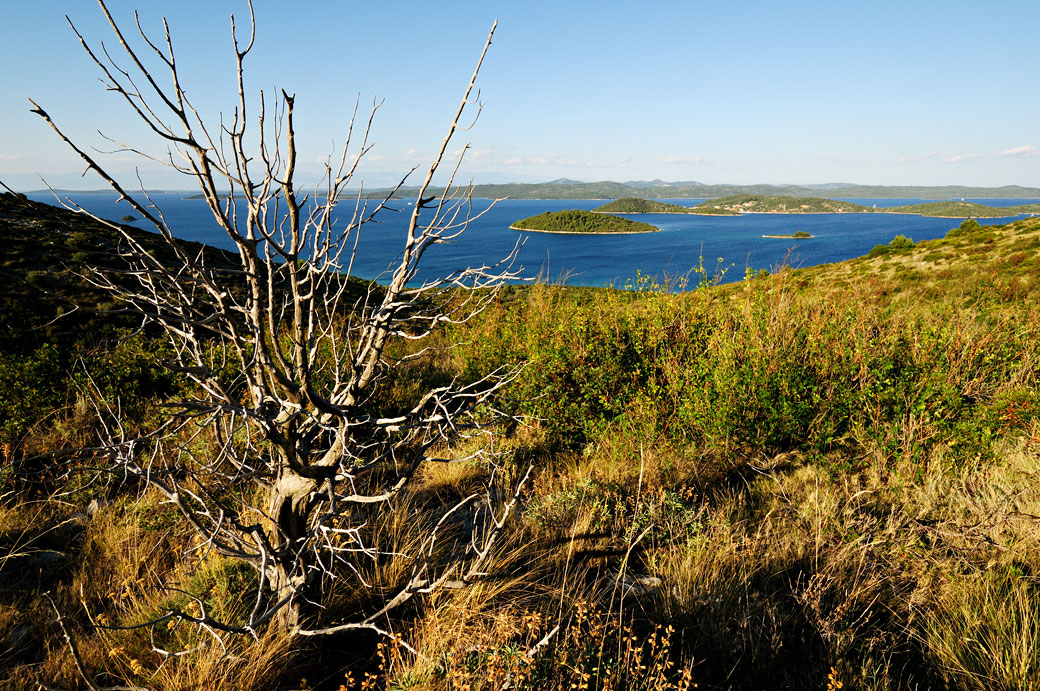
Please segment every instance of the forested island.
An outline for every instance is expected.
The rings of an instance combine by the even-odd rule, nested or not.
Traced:
[[[548,212],[516,221],[509,227],[514,230],[556,233],[607,234],[656,232],[661,229],[649,224],[611,215],[582,210],[564,210],[556,212]]]
[[[657,213],[680,214],[697,213],[693,208],[649,199],[626,197],[609,202],[593,210],[596,213],[639,214]]]

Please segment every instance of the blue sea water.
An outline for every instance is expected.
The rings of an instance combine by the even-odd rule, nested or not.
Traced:
[[[938,238],[959,224],[960,220],[896,214],[822,214],[713,216],[659,214],[631,217],[660,227],[662,232],[631,235],[572,235],[516,232],[508,228],[513,221],[548,211],[596,208],[604,200],[504,200],[489,208],[489,200],[473,200],[473,212],[487,211],[453,242],[431,248],[424,258],[417,280],[432,279],[463,267],[490,264],[507,255],[519,238],[525,241],[517,257],[527,276],[541,276],[544,280],[584,286],[624,286],[641,273],[662,280],[688,276],[701,262],[710,273],[721,267],[727,270],[724,281],[741,280],[747,270],[774,269],[784,264],[799,267],[840,261],[866,254],[873,247],[901,234],[917,241]],[[407,200],[392,202],[397,211],[384,212],[362,231],[353,273],[363,279],[378,278],[402,248],[410,210]],[[165,192],[151,195],[177,237],[232,249],[233,245],[213,221],[203,200],[185,198],[185,193]],[[74,200],[92,213],[116,220],[134,211],[108,193],[75,194]],[[855,199],[855,203],[881,208],[924,201],[916,199]],[[788,234],[801,230],[815,236],[804,240],[763,238],[771,234]],[[971,200],[995,206],[1031,203],[1037,200],[990,200]],[[35,200],[54,203],[53,194],[43,193],[28,195]],[[1020,217],[985,219],[988,224],[1006,223]],[[664,200],[684,205],[697,204],[701,199]]]

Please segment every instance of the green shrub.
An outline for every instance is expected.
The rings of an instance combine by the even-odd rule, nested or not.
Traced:
[[[895,250],[908,250],[913,248],[915,243],[912,239],[902,235],[898,235],[889,243],[889,247]]]
[[[953,238],[961,236],[967,236],[979,231],[983,227],[974,219],[965,219],[958,227],[948,231],[945,237],[948,238]]]
[[[775,290],[782,277],[744,283],[741,304],[686,294],[596,292],[592,299],[576,299],[554,288],[535,287],[520,302],[492,315],[466,340],[479,345],[463,354],[472,370],[482,373],[511,360],[529,363],[502,403],[519,414],[535,418],[552,445],[576,448],[627,435],[633,440],[655,439],[682,448],[757,448],[769,453],[795,449],[821,453],[846,444],[850,438],[876,446],[886,453],[920,457],[930,444],[954,442],[954,456],[967,458],[986,453],[997,425],[986,411],[1035,356],[1039,362],[1037,325],[1012,330],[984,318],[943,312],[899,316],[855,300],[840,302],[789,299]],[[906,284],[923,281],[923,273],[907,273]]]

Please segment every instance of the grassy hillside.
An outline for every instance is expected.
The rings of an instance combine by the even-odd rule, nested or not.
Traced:
[[[593,212],[606,213],[624,213],[631,214],[654,213],[693,213],[689,207],[666,203],[654,200],[630,197],[615,200],[596,208]]]
[[[72,341],[96,342],[112,336],[113,329],[135,326],[137,322],[130,317],[118,318],[110,312],[117,307],[109,294],[93,286],[87,277],[89,267],[102,270],[119,280],[119,273],[128,267],[120,254],[126,243],[117,231],[82,215],[49,205],[31,201],[19,195],[0,193],[0,244],[4,249],[0,286],[0,349],[6,352],[32,350],[46,343],[67,345]],[[204,249],[206,260],[217,272],[233,268],[237,263],[226,252],[185,241],[182,246],[194,256]],[[124,226],[131,236],[147,245],[156,257],[165,262],[174,262],[174,254],[156,235],[130,226]]]
[[[74,392],[4,450],[0,501],[0,675],[14,688],[85,686],[64,636],[76,640],[81,665],[97,684],[174,688],[613,689],[999,688],[1037,690],[1040,666],[1040,483],[1040,219],[1026,219],[998,228],[967,221],[939,240],[896,239],[871,256],[819,267],[754,273],[741,283],[718,285],[701,271],[686,293],[672,293],[644,278],[630,290],[510,287],[478,319],[444,329],[438,347],[408,361],[404,349],[386,354],[399,369],[384,396],[454,377],[473,377],[520,360],[529,365],[494,404],[523,421],[500,431],[496,446],[513,460],[497,468],[474,459],[431,467],[372,532],[381,535],[380,554],[357,562],[367,580],[389,592],[412,567],[393,556],[421,539],[421,514],[532,462],[536,473],[482,580],[471,586],[423,597],[382,624],[395,638],[349,632],[323,644],[292,639],[274,627],[243,640],[174,623],[159,630],[103,628],[140,623],[178,596],[227,613],[246,608],[239,585],[251,575],[194,543],[170,506],[132,484],[89,485],[80,476],[29,463],[18,445],[62,449],[90,435],[91,415]],[[341,584],[332,583],[322,606],[371,612],[376,604]],[[443,456],[468,458],[478,440],[462,441]],[[202,458],[226,440],[195,439]],[[163,398],[158,390],[133,413],[142,417]],[[145,359],[162,355],[145,343],[135,351]],[[91,369],[120,359],[99,354]],[[65,617],[63,630],[45,591]]]
[[[655,232],[661,230],[655,226],[623,218],[595,213],[583,210],[565,210],[556,212],[548,212],[516,221],[510,227],[515,230],[561,233],[582,233],[595,234]]]

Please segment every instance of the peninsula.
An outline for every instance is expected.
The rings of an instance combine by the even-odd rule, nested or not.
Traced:
[[[514,230],[555,233],[580,234],[618,234],[656,232],[661,229],[652,225],[606,214],[600,214],[582,210],[564,210],[556,212],[548,212],[516,221],[509,227]]]

